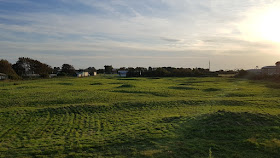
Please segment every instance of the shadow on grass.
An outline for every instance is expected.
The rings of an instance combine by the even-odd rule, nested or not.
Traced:
[[[116,88],[132,88],[136,86],[129,84],[124,84],[118,87]]]
[[[120,78],[118,79],[116,80],[138,80],[140,79],[130,78]]]
[[[221,91],[221,89],[215,88],[209,88],[202,90],[205,92],[210,92]]]
[[[183,83],[178,85],[181,85],[179,86],[191,85],[193,84],[191,83]]]
[[[146,79],[157,79],[155,80],[160,79],[162,78],[159,77],[150,77]]]
[[[111,92],[123,93],[134,94],[136,94],[152,95],[157,96],[165,97],[169,97],[172,95],[168,94],[167,94],[163,92],[162,93],[160,92],[156,92],[142,91],[138,91],[124,90],[115,90]]]
[[[145,130],[149,133],[135,134],[133,138],[128,136],[119,136],[122,142],[107,143],[107,145],[96,150],[99,152],[104,154],[101,155],[110,157],[115,156],[142,157],[156,157],[160,158],[175,157],[190,157],[188,158],[200,157],[225,157],[278,157],[280,150],[279,138],[280,128],[278,128],[280,121],[279,117],[270,115],[246,113],[236,113],[223,111],[219,111],[215,113],[202,115],[195,118],[183,117],[166,117],[159,121],[159,124],[171,125],[178,124],[177,128],[175,128],[173,137],[167,136],[163,136],[157,137],[155,132],[161,128],[151,127]],[[94,148],[82,149],[87,151]],[[104,155],[106,151],[110,151],[111,152]]]
[[[108,83],[113,85],[116,84],[122,84],[124,83],[115,82],[111,82],[113,83]]]
[[[58,83],[58,85],[73,85],[73,83]]]
[[[16,88],[17,89],[29,89],[40,88],[42,87],[36,86],[21,86]]]
[[[267,83],[265,86],[268,88],[276,89],[280,89],[280,83]]]
[[[256,95],[254,94],[250,94],[246,93],[248,94],[244,93],[228,93],[223,96],[230,97],[252,97]]]
[[[99,82],[97,83],[92,83],[89,85],[104,85],[104,84]]]
[[[169,89],[182,90],[199,90],[199,89],[191,87],[169,87]]]
[[[189,80],[183,83],[189,84],[200,83],[211,83],[216,81],[210,81],[196,80]]]
[[[280,153],[280,136],[279,138],[280,130],[280,120],[278,116],[272,116],[272,115],[245,113],[247,112],[238,113],[220,111],[210,114],[202,115],[194,119],[190,119],[180,124],[180,128],[175,132],[178,137],[170,142],[168,147],[170,151],[162,155],[158,155],[158,157],[164,156],[165,157],[209,157],[209,149],[211,149],[212,155],[214,157],[277,157]]]
[[[86,89],[82,89],[80,90],[70,90],[67,92],[72,93],[79,93],[77,94],[81,93],[84,93],[89,91]]]

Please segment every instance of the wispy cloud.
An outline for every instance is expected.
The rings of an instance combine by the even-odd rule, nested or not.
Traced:
[[[162,40],[169,42],[178,42],[182,40],[180,39],[178,39],[166,37],[161,37]]]
[[[246,58],[250,58],[264,54],[269,54],[275,58],[279,45],[274,43],[255,39],[244,38],[246,31],[241,27],[242,23],[252,12],[253,8],[261,9],[270,6],[276,2],[272,0],[256,1],[245,1],[241,0],[231,1],[210,0],[212,1],[199,0],[195,1],[191,0],[147,0],[139,1],[117,0],[108,0],[104,1],[94,0],[61,0],[42,2],[31,0],[0,0],[0,53],[2,58],[12,58],[7,54],[12,54],[18,56],[39,56],[43,54],[47,56],[68,56],[76,57],[81,56],[83,60],[87,61],[85,56],[100,59],[100,66],[103,60],[113,57],[124,65],[127,60],[123,61],[122,59],[133,58],[145,66],[149,65],[149,57],[153,62],[155,57],[160,60],[155,63],[166,63],[165,57],[172,59],[174,65],[181,64],[173,60],[180,58],[190,61],[194,58],[199,58],[198,62],[204,62],[204,58],[212,58],[218,56],[228,57],[229,61],[233,56],[239,56],[243,55]],[[21,7],[26,9],[24,11],[14,9]],[[26,8],[30,8],[29,12]],[[17,52],[25,52],[21,54]]]

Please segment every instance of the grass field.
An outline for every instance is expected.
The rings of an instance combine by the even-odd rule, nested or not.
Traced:
[[[55,78],[57,79],[0,82],[0,157],[161,157],[224,157],[279,157],[280,153],[280,84],[257,81],[242,80],[230,78],[128,78],[106,77],[90,77],[88,78]]]

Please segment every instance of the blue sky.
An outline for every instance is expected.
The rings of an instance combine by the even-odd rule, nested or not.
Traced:
[[[209,59],[211,61],[213,70],[224,69],[248,69],[257,66],[272,65],[280,59],[280,40],[275,36],[280,34],[269,26],[278,26],[279,22],[275,24],[273,18],[278,16],[277,10],[279,6],[279,0],[252,0],[248,1],[240,0],[231,1],[209,0],[101,0],[0,0],[0,58],[6,59],[13,63],[20,57],[30,57],[41,61],[53,66],[60,66],[65,63],[69,63],[78,68],[86,68],[90,66],[101,68],[105,65],[111,64],[115,67],[158,66],[191,67],[198,67],[207,68]]]

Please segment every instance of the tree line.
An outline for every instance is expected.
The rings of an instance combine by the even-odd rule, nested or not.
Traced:
[[[218,76],[218,73],[216,72],[210,72],[209,69],[197,68],[192,68],[194,69],[188,68],[184,68],[164,67],[159,67],[155,68],[149,67],[150,68],[138,67],[135,68],[131,67],[127,67],[129,68],[122,67],[118,69],[115,69],[111,66],[113,65],[106,65],[105,64],[104,69],[99,69],[96,71],[100,74],[115,74],[121,71],[123,71],[127,72],[126,75],[126,77],[213,77]],[[229,71],[224,71],[227,72]]]
[[[85,69],[76,70],[73,65],[68,64],[64,64],[60,67],[55,67],[53,68],[49,65],[33,59],[26,57],[20,57],[15,64],[10,64],[7,60],[1,59],[0,62],[0,73],[3,73],[7,75],[9,79],[17,79],[33,77],[36,75],[36,77],[48,78],[51,74],[55,74],[58,76],[75,76],[77,71],[87,71],[90,75],[94,75],[95,71],[99,74],[116,74],[120,71],[125,71],[127,77],[201,77],[212,76],[216,76],[219,74],[216,72],[210,72],[209,69],[197,68],[185,68],[163,67],[154,68],[150,67],[149,68],[139,67],[134,68],[132,67],[127,68],[123,67],[118,69],[114,69],[111,65],[104,65],[104,69],[100,69],[96,70],[93,66]]]
[[[68,64],[63,64],[60,69],[60,67],[55,67],[53,68],[49,65],[33,59],[26,57],[20,57],[15,64],[10,64],[7,60],[3,59],[0,60],[0,73],[3,73],[7,75],[9,79],[13,79],[15,80],[24,78],[33,77],[34,75],[38,75],[36,77],[48,78],[50,74],[55,74],[58,76],[72,76],[76,74],[76,70],[75,69],[72,65]],[[90,67],[84,70],[77,70],[80,71],[86,71],[90,73],[91,74],[95,72],[96,71],[94,67]]]
[[[182,68],[166,67],[162,67],[154,68],[150,67],[148,68],[138,67],[136,68],[128,68],[127,77],[200,77],[217,76],[218,74],[214,72],[210,72],[209,69],[197,68],[192,68],[194,69],[188,68]]]

